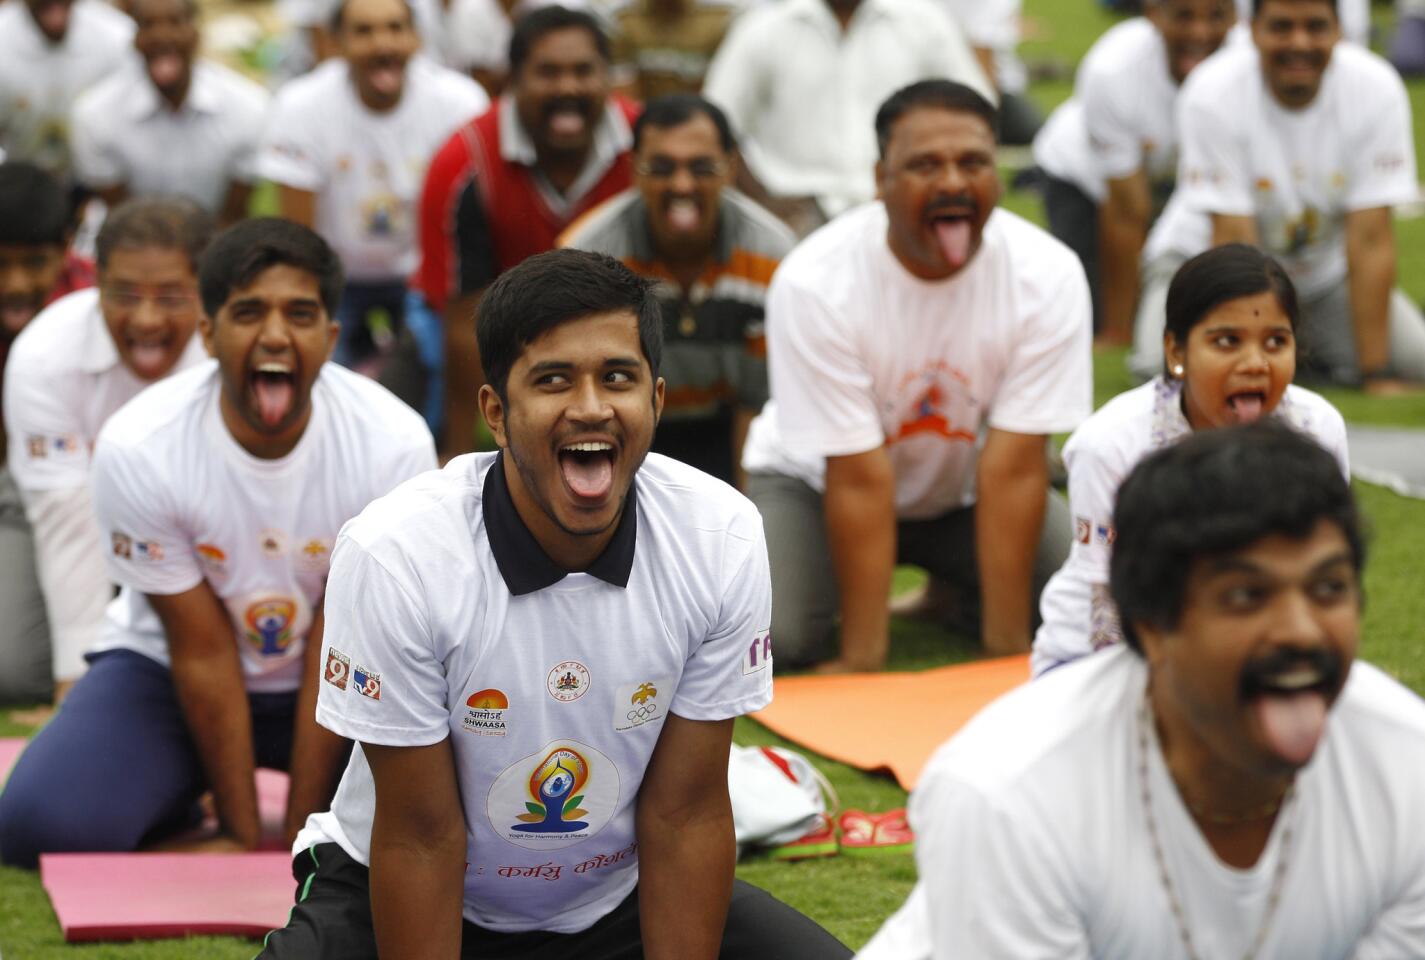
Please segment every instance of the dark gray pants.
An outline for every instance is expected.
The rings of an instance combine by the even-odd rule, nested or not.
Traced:
[[[747,493],[761,512],[768,546],[773,593],[772,630],[778,664],[797,668],[828,659],[834,655],[838,597],[826,529],[822,496],[800,479],[782,475],[753,473],[748,478]],[[955,587],[974,630],[978,630],[979,576],[975,542],[975,509],[968,506],[929,520],[901,520],[897,526],[897,562],[919,567]],[[1035,559],[1033,588],[1035,597],[1068,556],[1073,528],[1066,500],[1054,491],[1046,491],[1046,515]]]
[[[53,697],[53,684],[50,636],[43,598],[37,574],[33,535],[15,484],[8,469],[0,468],[0,572],[0,672],[0,703],[49,703]]]
[[[1058,239],[1071,248],[1081,261],[1090,286],[1093,310],[1093,326],[1096,333],[1101,327],[1101,274],[1098,206],[1095,200],[1084,192],[1074,183],[1045,174],[1044,205],[1050,231]]]

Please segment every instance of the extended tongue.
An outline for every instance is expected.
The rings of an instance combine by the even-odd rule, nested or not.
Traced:
[[[936,222],[935,229],[944,258],[952,268],[959,268],[968,260],[971,238],[970,223],[966,220],[942,220]]]
[[[560,456],[561,469],[565,480],[572,491],[579,497],[593,499],[600,499],[607,496],[612,486],[613,474],[611,457],[602,454],[590,455],[565,454]]]
[[[402,69],[392,66],[382,66],[372,69],[368,76],[372,87],[379,93],[389,96],[400,92],[402,80]]]
[[[258,376],[254,386],[259,415],[265,425],[272,427],[279,425],[289,412],[293,403],[293,384],[286,378],[275,378]]]
[[[576,135],[583,132],[585,125],[584,117],[577,112],[564,110],[556,112],[550,117],[549,124],[551,132],[561,135]]]
[[[180,57],[173,53],[165,53],[154,57],[148,64],[150,76],[155,86],[161,89],[170,86],[179,80],[182,70],[182,62]]]
[[[676,230],[683,231],[691,231],[697,228],[700,219],[696,203],[684,200],[670,202],[667,212],[669,224]]]
[[[1255,700],[1254,708],[1270,747],[1281,759],[1294,766],[1302,766],[1308,762],[1316,749],[1325,727],[1327,708],[1325,697],[1316,690],[1291,694],[1262,694]]]
[[[1260,418],[1263,408],[1263,402],[1261,397],[1253,395],[1240,395],[1231,398],[1230,405],[1239,423],[1248,424],[1255,422]]]
[[[137,373],[142,376],[151,378],[158,375],[161,371],[163,363],[166,357],[166,351],[163,346],[156,344],[132,344],[129,349],[130,358]]]

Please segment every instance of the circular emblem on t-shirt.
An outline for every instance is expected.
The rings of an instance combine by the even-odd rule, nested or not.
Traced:
[[[618,807],[621,786],[618,770],[605,754],[586,744],[568,739],[548,742],[535,753],[517,760],[496,778],[487,795],[487,815],[494,832],[514,845],[531,849],[546,850],[569,846],[594,836],[606,826]]]
[[[259,544],[263,554],[270,558],[279,558],[287,552],[287,541],[285,533],[276,529],[269,528],[261,531],[259,535]]]
[[[255,594],[235,599],[231,606],[239,615],[242,632],[250,651],[262,660],[288,656],[293,650],[293,642],[304,635],[311,622],[306,602],[300,597],[274,594]]]
[[[547,688],[551,696],[562,702],[569,702],[577,699],[585,693],[590,683],[589,670],[579,661],[565,661],[556,665],[549,673],[547,679]]]

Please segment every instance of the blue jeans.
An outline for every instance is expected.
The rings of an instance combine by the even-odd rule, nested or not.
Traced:
[[[128,852],[153,839],[197,824],[196,802],[208,785],[167,667],[132,651],[115,650],[96,654],[53,718],[27,746],[0,794],[0,859],[7,865],[35,868],[42,852]],[[291,752],[296,692],[277,694],[249,694],[256,766],[287,770]]]

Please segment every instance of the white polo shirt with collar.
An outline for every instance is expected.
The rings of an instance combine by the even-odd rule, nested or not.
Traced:
[[[407,64],[404,90],[398,105],[383,114],[372,111],[359,98],[346,60],[335,59],[286,84],[277,94],[259,150],[258,174],[279,184],[316,194],[316,229],[340,255],[350,281],[379,282],[404,279],[420,260],[414,210],[431,157],[458,127],[488,109],[489,97],[475,80],[416,55]]]
[[[270,98],[260,85],[217,63],[201,60],[195,62],[189,92],[179,110],[172,110],[153,85],[142,63],[137,60],[80,96],[73,110],[72,141],[76,179],[93,190],[125,185],[130,195],[177,194],[189,197],[213,213],[221,212],[232,182],[251,183],[257,178],[256,153]]]
[[[78,0],[73,6],[67,32],[61,42],[54,45],[38,28],[24,2],[0,3],[0,146],[11,161],[30,161],[55,174],[67,175],[70,165],[70,110],[78,95],[136,55],[131,48],[135,26],[127,16],[100,0]]]
[[[997,97],[963,35],[941,5],[931,0],[862,0],[844,32],[825,0],[780,0],[750,9],[735,21],[709,68],[703,93],[727,112],[753,173],[774,196],[814,196],[829,217],[875,196],[874,167],[878,154],[873,120],[879,107],[894,92],[920,79],[947,78],[971,85],[993,101]]]
[[[16,338],[6,364],[3,408],[8,447],[7,460],[35,535],[37,569],[51,629],[53,669],[58,680],[74,680],[84,671],[82,654],[97,640],[105,606],[112,595],[99,528],[93,514],[90,481],[91,454],[101,427],[114,412],[150,384],[136,376],[122,361],[101,313],[97,289],[83,289],[60,299],[37,315]],[[193,366],[206,356],[199,336],[194,334],[179,359],[174,371]]]
[[[637,473],[618,527],[604,552],[586,572],[568,573],[547,557],[519,518],[507,487],[501,454],[472,454],[405,484],[347,525],[336,547],[326,603],[326,646],[317,722],[360,743],[414,747],[450,740],[468,834],[463,916],[486,930],[580,932],[618,905],[639,881],[635,815],[639,787],[669,712],[699,722],[728,719],[763,707],[771,700],[770,582],[762,525],[755,507],[731,487],[682,463],[651,453]],[[293,849],[333,841],[360,863],[368,864],[375,802],[372,773],[358,744],[329,811],[311,816]]]

